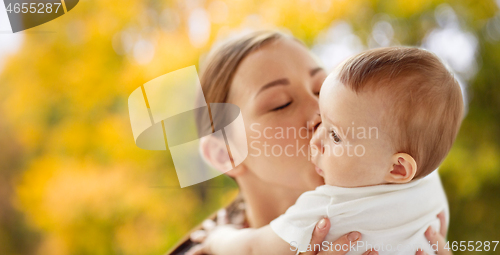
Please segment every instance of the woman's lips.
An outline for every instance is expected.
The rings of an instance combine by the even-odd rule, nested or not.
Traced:
[[[315,165],[315,169],[318,174],[318,175],[323,176],[323,170],[316,166]]]

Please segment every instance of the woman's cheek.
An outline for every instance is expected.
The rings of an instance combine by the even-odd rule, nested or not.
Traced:
[[[249,156],[257,157],[262,156],[278,158],[286,157],[290,158],[300,156],[305,156],[306,153],[296,153],[296,147],[302,147],[302,151],[307,152],[307,145],[309,141],[305,135],[305,139],[300,139],[299,134],[294,134],[291,130],[287,133],[286,128],[278,127],[265,127],[259,124],[250,127],[250,131],[247,137],[249,148]]]

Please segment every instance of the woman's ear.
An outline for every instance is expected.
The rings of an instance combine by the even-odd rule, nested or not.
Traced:
[[[406,153],[397,153],[392,156],[391,159],[392,166],[387,173],[385,177],[385,181],[392,183],[407,183],[411,181],[415,175],[417,170],[417,166],[416,162],[413,157]]]
[[[237,177],[235,176],[240,175],[244,168],[242,165],[238,167],[233,169],[232,160],[228,151],[228,148],[225,143],[223,139],[220,139],[212,135],[208,135],[200,139],[200,152],[202,156],[206,163],[217,170],[222,172],[232,177]],[[239,171],[237,170],[242,169]]]

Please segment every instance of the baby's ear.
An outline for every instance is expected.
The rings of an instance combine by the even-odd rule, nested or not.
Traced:
[[[391,159],[392,166],[386,174],[385,181],[392,183],[407,183],[411,181],[415,175],[417,170],[417,166],[416,162],[413,157],[406,153],[397,153],[392,156]]]

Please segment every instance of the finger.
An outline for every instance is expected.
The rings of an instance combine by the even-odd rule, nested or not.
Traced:
[[[429,255],[424,251],[420,250],[416,252],[416,255]]]
[[[198,230],[191,233],[190,238],[193,242],[196,242],[201,243],[205,240],[207,236],[207,232],[203,230]]]
[[[187,255],[201,255],[206,254],[205,250],[205,246],[202,244],[200,244],[193,247],[184,254]]]
[[[227,211],[223,208],[224,209],[220,209],[217,213],[217,225],[222,225],[229,224],[229,220],[227,215]]]
[[[451,255],[452,253],[451,251],[447,250],[444,248],[446,244],[444,238],[431,227],[433,226],[428,226],[430,227],[426,230],[425,235],[428,241],[435,247],[437,246],[437,255]]]
[[[364,253],[361,255],[376,255],[380,254],[376,251],[372,250],[369,250]]]
[[[440,223],[440,234],[444,237],[446,237],[447,233],[447,226],[446,221],[445,214],[444,210],[437,215],[438,219],[439,217]]]
[[[328,247],[335,247],[333,250],[323,251],[317,254],[318,255],[343,255],[347,254],[350,250],[350,245],[352,242],[356,242],[360,240],[361,240],[361,233],[357,232],[358,231],[354,231],[344,235],[338,239],[331,245]]]
[[[330,222],[328,218],[323,218],[317,223],[312,235],[311,241],[310,243],[311,247],[317,247],[316,243],[317,244],[321,245],[321,242],[323,242],[325,238],[325,237],[328,233],[330,228]],[[313,248],[313,251],[309,251],[303,254],[306,255],[313,255],[318,253],[320,251],[316,250],[315,252]]]
[[[202,226],[205,230],[209,231],[213,230],[216,226],[216,224],[213,220],[207,219],[203,221]]]

